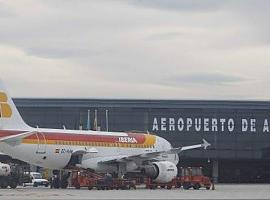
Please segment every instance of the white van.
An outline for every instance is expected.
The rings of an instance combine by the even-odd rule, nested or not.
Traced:
[[[48,187],[49,185],[49,181],[47,179],[43,179],[41,174],[37,172],[30,172],[30,175],[29,172],[26,172],[25,175],[29,175],[30,177],[30,181],[25,183],[23,183],[23,185],[24,187],[29,186],[37,187],[39,186],[43,186]]]

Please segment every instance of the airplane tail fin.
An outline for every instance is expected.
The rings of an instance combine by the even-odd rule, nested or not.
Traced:
[[[4,85],[0,79],[0,130],[9,130],[24,129],[28,130],[30,128],[29,127],[23,120],[11,98],[8,94],[6,89],[5,89]]]

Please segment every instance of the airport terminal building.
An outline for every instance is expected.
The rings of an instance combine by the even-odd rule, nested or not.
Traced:
[[[212,146],[206,151],[200,149],[187,151],[180,154],[180,160],[179,167],[184,166],[202,166],[206,174],[223,183],[246,183],[251,182],[270,183],[270,102],[256,101],[203,101],[169,100],[137,100],[93,99],[14,99],[15,103],[24,119],[30,125],[36,127],[76,129],[93,129],[97,126],[99,130],[106,131],[127,131],[150,132],[165,138],[175,147],[186,145],[199,144],[204,137]]]

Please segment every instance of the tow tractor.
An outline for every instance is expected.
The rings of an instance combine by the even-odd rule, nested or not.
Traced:
[[[188,189],[192,188],[196,190],[197,190],[203,187],[207,189],[208,190],[211,188],[212,184],[209,177],[203,175],[202,168],[203,167],[189,167],[187,168],[181,168],[181,174],[180,181],[184,189],[188,190]]]

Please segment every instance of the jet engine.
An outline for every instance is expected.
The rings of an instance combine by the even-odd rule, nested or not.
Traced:
[[[159,162],[154,162],[149,165],[146,165],[143,170],[144,174],[149,177],[153,179],[156,182],[162,183],[166,183],[172,181],[173,178],[176,177],[178,172],[177,169],[176,165],[174,163],[167,161],[161,161]]]

